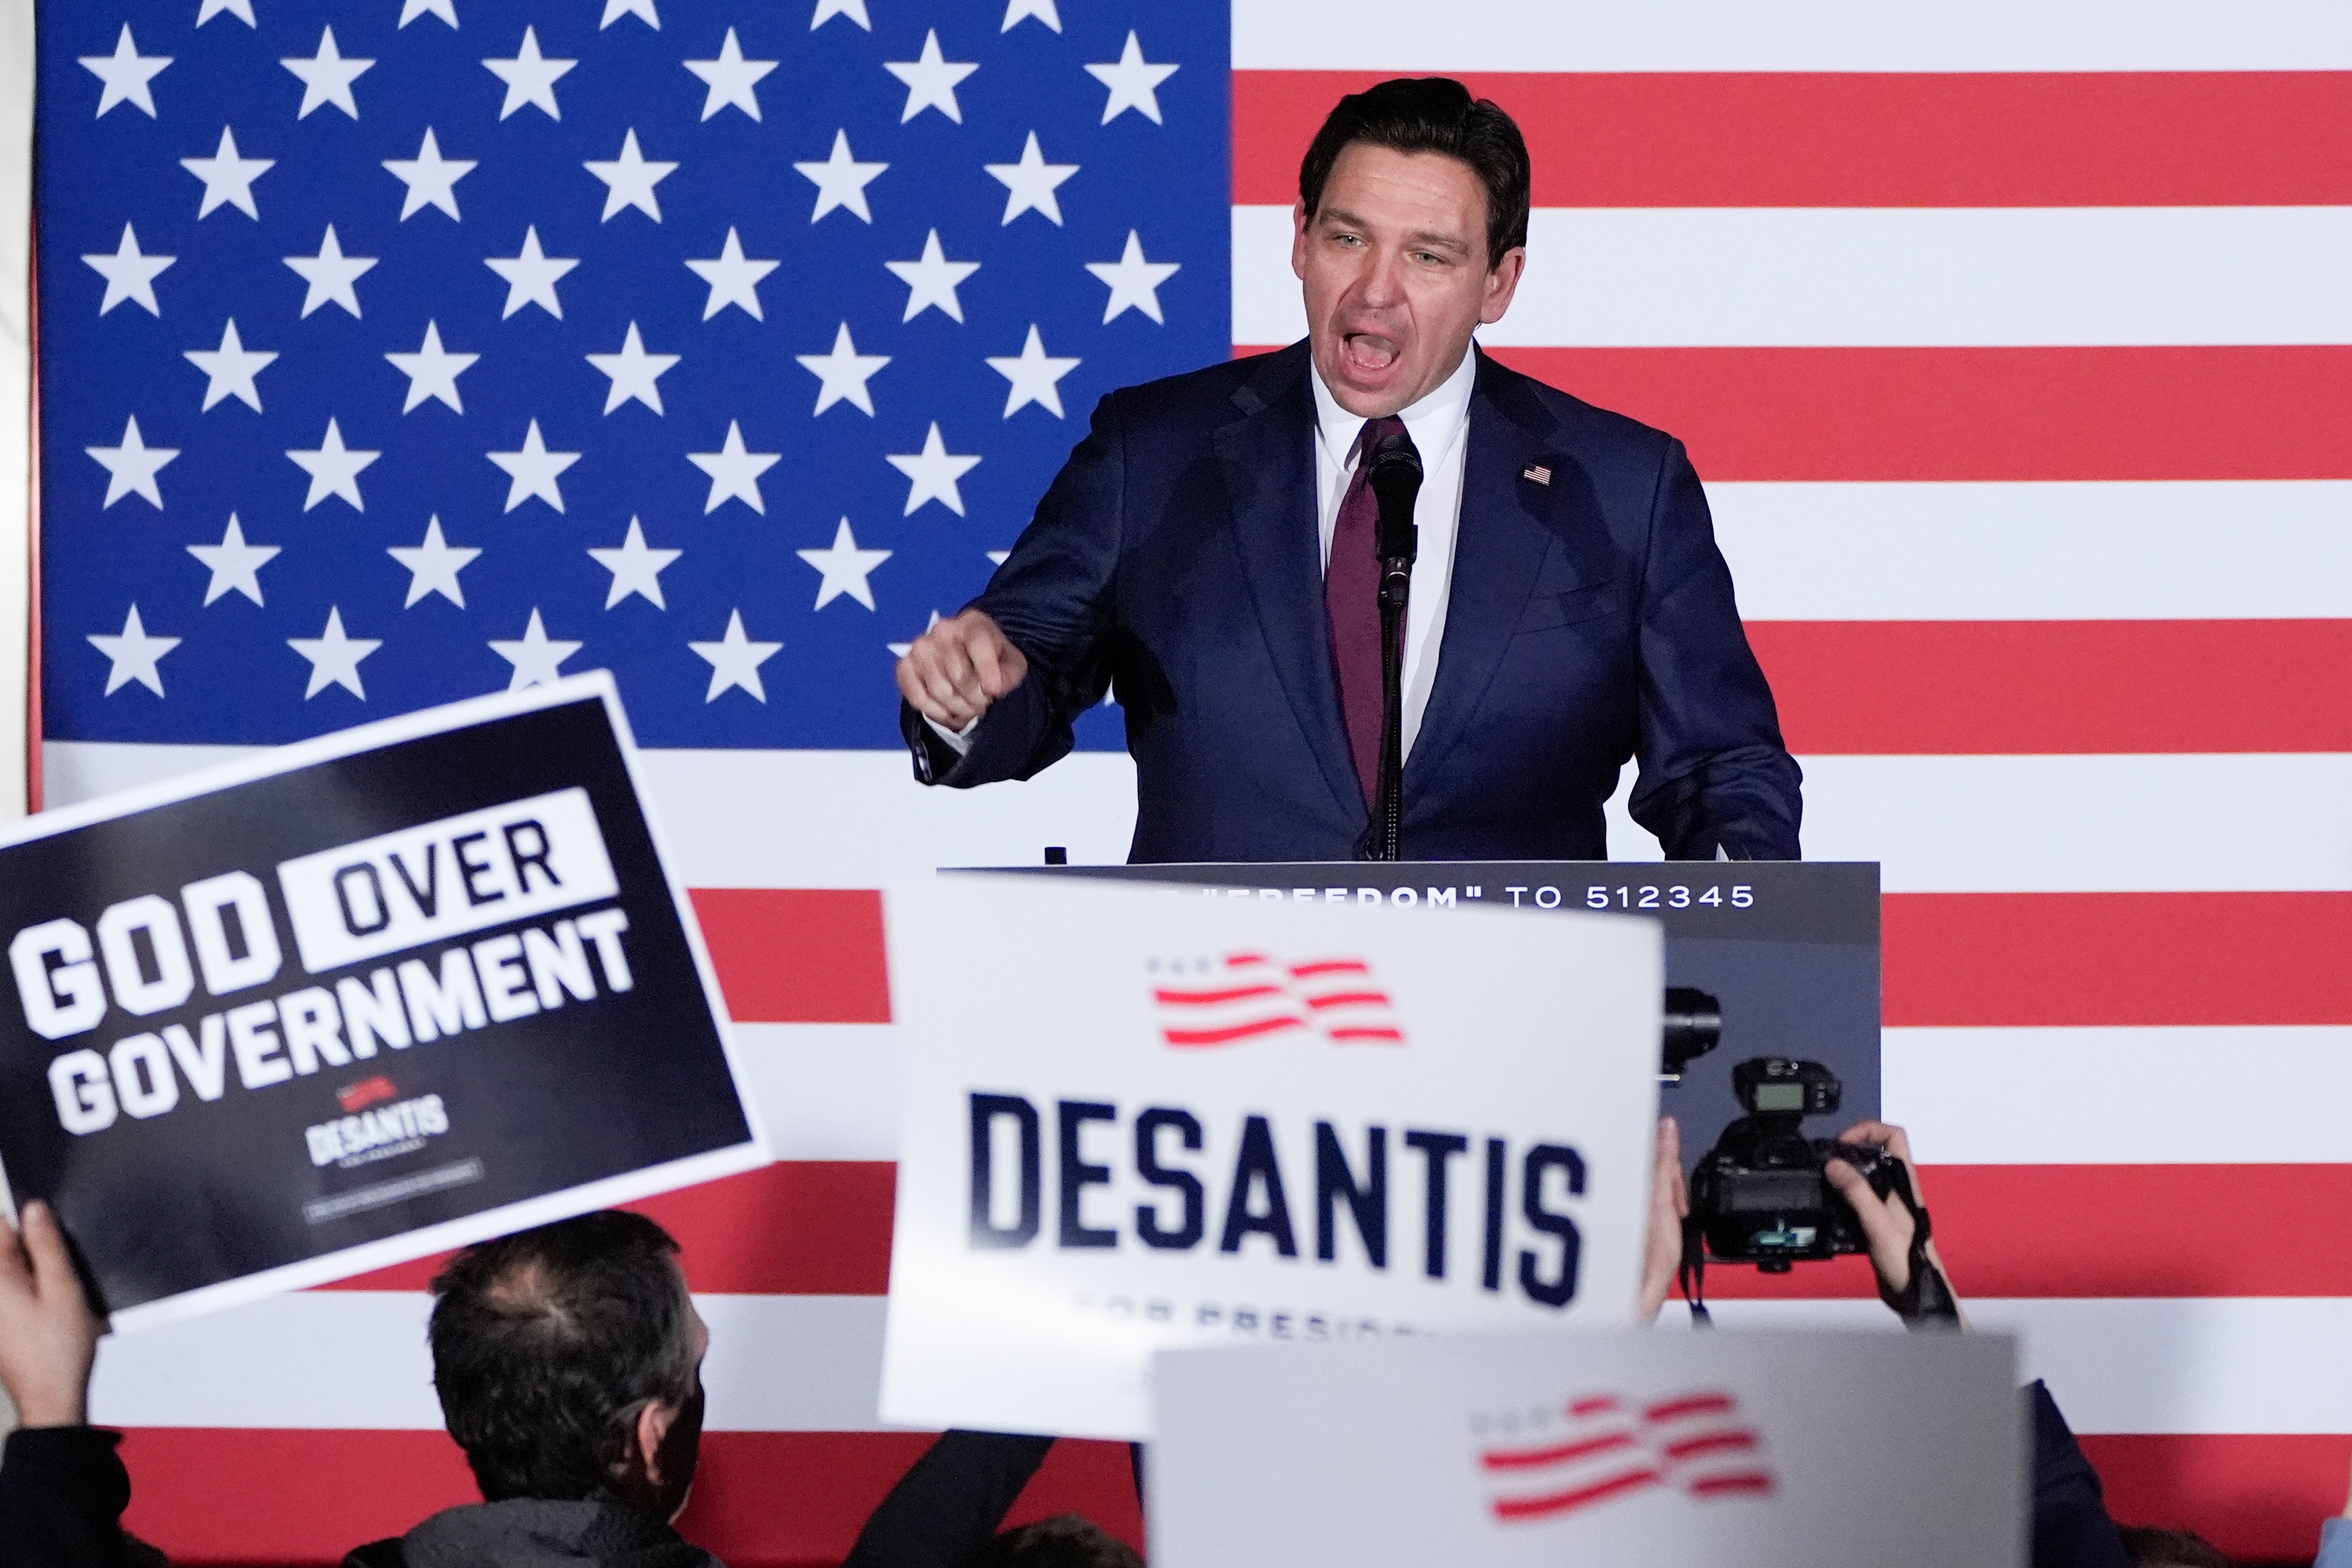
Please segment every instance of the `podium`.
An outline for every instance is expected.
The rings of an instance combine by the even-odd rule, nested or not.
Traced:
[[[1164,884],[1213,900],[1411,905],[1432,909],[1507,908],[1538,915],[1587,910],[1653,919],[1664,931],[1667,984],[1703,989],[1722,1005],[1722,1035],[1716,1050],[1688,1064],[1682,1083],[1664,1089],[1660,1107],[1681,1122],[1685,1165],[1696,1162],[1727,1123],[1745,1113],[1731,1091],[1731,1068],[1749,1057],[1778,1056],[1821,1061],[1843,1082],[1843,1109],[1815,1136],[1881,1114],[1881,944],[1879,864],[1873,862],[1401,861],[1397,862],[1215,863],[995,868],[995,873]]]

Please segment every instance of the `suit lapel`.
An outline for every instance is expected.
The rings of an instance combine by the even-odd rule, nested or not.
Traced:
[[[1481,353],[1466,432],[1467,446],[1446,620],[1429,701],[1406,765],[1407,805],[1461,739],[1507,653],[1553,536],[1541,510],[1553,500],[1552,490],[1520,477],[1531,466],[1546,460],[1545,440],[1554,423],[1538,404],[1508,395],[1515,377]]]
[[[1343,805],[1360,814],[1365,809],[1341,715],[1329,653],[1317,515],[1312,397],[1305,378],[1311,371],[1304,344],[1275,356],[1233,399],[1243,416],[1214,431],[1213,441],[1232,504],[1232,521],[1245,584],[1279,679],[1328,783]]]

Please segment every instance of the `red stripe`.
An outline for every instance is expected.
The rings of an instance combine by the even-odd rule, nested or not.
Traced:
[[[432,1511],[476,1499],[455,1446],[437,1432],[132,1429],[122,1448],[135,1482],[127,1524],[183,1563],[334,1563],[352,1545],[403,1531]],[[2308,1558],[2322,1519],[2341,1509],[2352,1436],[2085,1436],[2080,1440],[2104,1479],[2110,1510],[2125,1521],[2194,1528],[2231,1553],[2252,1558]],[[740,1568],[837,1563],[865,1516],[929,1440],[921,1434],[711,1434],[705,1436],[703,1470],[685,1526],[688,1535]],[[1089,1514],[1132,1542],[1139,1541],[1124,1445],[1061,1443],[1011,1518],[1015,1522],[1072,1508]]]
[[[1666,1445],[1664,1451],[1669,1458],[1682,1460],[1714,1453],[1753,1451],[1758,1446],[1758,1438],[1752,1431],[1725,1431],[1691,1437]]]
[[[1386,1006],[1390,1005],[1390,997],[1383,992],[1366,991],[1326,994],[1307,998],[1309,1006],[1318,1009],[1344,1005],[1365,1005]]]
[[[1690,1396],[1649,1405],[1643,1412],[1646,1421],[1656,1423],[1678,1419],[1693,1415],[1729,1413],[1735,1409],[1734,1400],[1724,1394],[1713,1394]]]
[[[2334,129],[2352,121],[2352,72],[2105,73],[1496,73],[1464,79],[1514,114],[1528,141],[1536,205],[1553,206],[2017,206],[2330,205],[2352,202],[2352,161]],[[1239,71],[1234,75],[1234,202],[1289,205],[1297,198],[1300,159],[1322,120],[1339,97],[1380,79],[1382,73]]]
[[[1481,1454],[1481,1462],[1485,1468],[1501,1470],[1544,1467],[1633,1446],[1633,1438],[1623,1432],[1539,1449],[1487,1451]]]
[[[2308,1563],[2315,1548],[2322,1520],[2344,1509],[2352,1436],[2290,1435],[2162,1436],[2083,1436],[2079,1441],[2102,1478],[2110,1513],[2127,1523],[2193,1529],[2231,1556],[2258,1561]],[[2053,1390],[2063,1406],[2066,1390]]]
[[[2338,1164],[1927,1165],[1922,1171],[1943,1254],[1963,1297],[2169,1298],[2208,1296],[2352,1296],[2352,1248],[2281,1248],[2247,1214],[2352,1214],[2352,1163]],[[878,1295],[887,1290],[895,1166],[886,1163],[789,1162],[632,1205],[655,1216],[678,1238],[692,1285],[708,1292]],[[1727,1264],[1709,1268],[1706,1289],[1717,1298],[1871,1298],[1876,1291],[1865,1261],[1853,1257],[1774,1277]],[[361,1276],[333,1289],[423,1289],[443,1260],[437,1258]]]
[[[1885,898],[1885,1022],[1891,1026],[2352,1024],[2352,894],[2328,892],[2067,894],[1894,894]],[[845,894],[782,889],[749,896],[695,894],[714,952],[736,953],[757,945],[761,931],[791,922],[800,904],[820,911]],[[879,926],[835,931],[831,960],[877,977],[884,972]],[[730,970],[722,968],[732,1006],[743,990]],[[888,1021],[885,1004],[866,1021]],[[2350,641],[2331,668],[2346,668]],[[887,1004],[887,987],[877,982],[873,994]],[[1766,632],[1767,658],[1780,658]]]
[[[1296,1017],[1286,1016],[1258,1020],[1224,1028],[1198,1030],[1169,1028],[1164,1031],[1167,1041],[1171,1046],[1195,1047],[1223,1045],[1286,1029],[1304,1027],[1303,1022]]]
[[[2285,1247],[2247,1215],[2352,1214],[2352,1164],[1926,1165],[1921,1173],[1941,1254],[1962,1298],[2136,1298],[2352,1296],[2352,1250],[2339,1246]],[[1773,1276],[1743,1266],[1716,1265],[1706,1275],[1708,1296],[1728,1299],[1871,1299],[1877,1291],[1867,1260],[1855,1255]]]
[[[400,1533],[439,1509],[479,1500],[458,1450],[442,1432],[147,1429],[127,1433],[122,1453],[134,1481],[126,1526],[184,1564],[332,1564],[356,1544]],[[835,1434],[706,1433],[697,1486],[680,1531],[736,1568],[811,1568],[840,1563],[866,1516],[932,1438],[922,1433]],[[1142,1539],[1127,1444],[1073,1440],[1059,1443],[1006,1520],[1011,1524],[1079,1510],[1139,1548]]]
[[[657,1220],[680,1242],[682,1259],[692,1289],[712,1293],[882,1295],[887,1291],[895,1189],[895,1164],[889,1162],[784,1162],[625,1206]],[[356,1277],[329,1289],[421,1291],[446,1259],[446,1254]]]
[[[1349,973],[1370,974],[1370,964],[1360,961],[1334,960],[1316,962],[1292,966],[1290,973],[1295,979],[1305,979],[1327,973]]]
[[[690,895],[731,1017],[741,1023],[884,1023],[892,1018],[884,942],[881,895],[876,890],[697,889]]]
[[[1218,991],[1182,992],[1161,989],[1155,992],[1156,1000],[1163,1004],[1184,1005],[1222,1004],[1255,997],[1281,994],[1280,987],[1271,985],[1260,985]]]
[[[2352,892],[2215,892],[2211,893],[1890,894],[1884,898],[1884,1022],[1889,1026],[2347,1025],[2352,1017]]]
[[[1492,1507],[1496,1518],[1507,1520],[1538,1518],[1568,1511],[1661,1482],[1662,1478],[1656,1470],[1643,1469],[1625,1473],[1583,1488],[1534,1498],[1504,1498],[1496,1500]]]
[[[1597,1395],[1578,1399],[1570,1405],[1569,1413],[1571,1416],[1582,1418],[1607,1412],[1615,1411],[1621,1407],[1621,1399],[1612,1395]]]
[[[1327,1031],[1328,1037],[1337,1042],[1372,1042],[1403,1044],[1403,1037],[1401,1031],[1394,1028],[1362,1026],[1335,1026]]]
[[[1963,754],[2330,752],[2352,751],[2352,679],[2328,679],[2326,672],[2352,671],[2352,619],[2239,620],[1754,622],[1749,638],[1771,681],[1789,746],[1799,754]]]
[[[1686,1490],[1698,1498],[1723,1495],[1769,1495],[1775,1489],[1774,1479],[1769,1472],[1749,1471],[1717,1476],[1699,1477],[1685,1483]]]
[[[1708,481],[2084,480],[2352,479],[2352,346],[2225,346],[2023,347],[1499,348],[1496,359],[1580,398],[1673,432]]]

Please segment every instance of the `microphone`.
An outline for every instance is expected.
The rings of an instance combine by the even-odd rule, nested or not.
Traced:
[[[1401,608],[1410,586],[1411,571],[1417,556],[1418,530],[1414,516],[1417,495],[1424,476],[1418,452],[1409,435],[1401,429],[1371,457],[1368,483],[1376,497],[1379,510],[1376,542],[1382,570],[1381,598],[1383,605]]]
[[[1404,626],[1419,535],[1413,511],[1424,474],[1417,449],[1400,420],[1392,425],[1385,439],[1360,458],[1378,504],[1376,543],[1381,573],[1378,594],[1381,639],[1383,717],[1376,794],[1370,823],[1360,852],[1366,858],[1391,861],[1401,859],[1402,822],[1402,673]]]

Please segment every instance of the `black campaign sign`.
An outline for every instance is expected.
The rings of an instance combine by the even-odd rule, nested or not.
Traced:
[[[544,693],[464,704],[275,753],[203,794],[127,809],[81,808],[61,827],[37,817],[0,848],[0,935],[8,944],[0,997],[0,1161],[16,1200],[48,1199],[80,1249],[104,1310],[153,1318],[355,1271],[504,1228],[740,1169],[761,1159],[701,962],[639,805],[605,683],[593,679]]]

